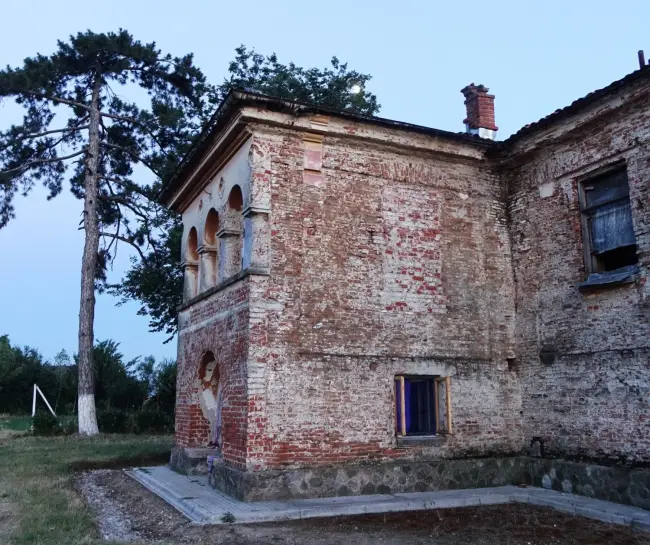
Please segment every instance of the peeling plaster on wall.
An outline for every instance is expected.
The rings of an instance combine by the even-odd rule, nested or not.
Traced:
[[[540,198],[545,198],[552,197],[553,195],[555,186],[553,182],[549,182],[542,184],[539,188],[539,194]]]
[[[204,417],[209,422],[210,438],[210,442],[215,439],[214,434],[217,418],[217,402],[218,374],[216,361],[211,361],[206,365],[204,378],[197,378],[197,388],[201,410]]]

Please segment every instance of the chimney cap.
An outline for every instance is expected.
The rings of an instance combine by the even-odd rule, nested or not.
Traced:
[[[471,98],[478,95],[483,95],[491,97],[489,98],[494,98],[494,95],[488,95],[489,90],[486,86],[481,84],[477,85],[473,83],[470,84],[463,88],[461,91],[467,99]]]

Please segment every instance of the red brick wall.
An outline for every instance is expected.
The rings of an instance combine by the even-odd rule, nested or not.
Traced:
[[[257,279],[251,286],[251,352],[248,382],[254,381],[259,394],[249,397],[248,467],[255,469],[421,456],[438,457],[515,451],[521,448],[520,399],[516,374],[508,369],[506,358],[513,346],[514,296],[502,189],[485,161],[403,153],[396,146],[374,147],[358,140],[325,136],[321,172],[303,175],[305,146],[301,133],[258,127],[254,148],[270,157],[272,253],[271,277]],[[452,376],[454,435],[440,448],[395,448],[393,378],[399,372]]]
[[[650,111],[647,102],[634,102],[636,94],[648,89],[635,88],[624,99],[632,101],[629,107],[613,111],[607,117],[594,120],[593,116],[606,110],[608,105],[601,105],[518,144],[506,174],[511,185],[511,204],[513,253],[517,293],[517,338],[522,377],[523,423],[529,440],[535,436],[541,437],[548,453],[650,459],[650,299],[646,281],[650,257]],[[627,163],[633,219],[636,234],[641,275],[636,283],[591,293],[581,293],[576,286],[584,280],[583,244],[578,196],[578,179],[599,168],[620,160]],[[543,345],[553,346],[559,356],[555,364],[541,364],[539,353]],[[612,104],[616,108],[621,101],[619,96]]]
[[[236,467],[245,467],[247,405],[246,368],[249,316],[249,278],[244,278],[182,311],[179,317],[178,366],[175,444],[184,447],[198,447],[207,445],[209,438],[208,422],[203,416],[198,400],[199,386],[199,368],[202,358],[207,351],[213,352],[218,366],[220,379],[223,383],[223,405],[222,416],[223,454],[226,461]]]

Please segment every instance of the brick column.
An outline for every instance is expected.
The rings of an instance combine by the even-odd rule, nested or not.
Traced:
[[[202,245],[198,250],[200,258],[200,265],[199,292],[202,292],[216,285],[219,280],[217,275],[218,251],[218,246]]]
[[[198,294],[198,262],[187,260],[182,265],[184,272],[183,300],[186,301],[191,299]]]
[[[243,269],[250,268],[262,271],[268,272],[270,267],[270,235],[269,210],[252,207],[248,207],[243,211],[244,219],[243,256]]]

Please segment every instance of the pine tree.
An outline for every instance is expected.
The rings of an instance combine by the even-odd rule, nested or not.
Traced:
[[[95,293],[97,287],[105,278],[106,265],[114,258],[118,243],[128,243],[142,257],[157,250],[156,232],[169,226],[170,216],[159,210],[153,199],[163,179],[173,170],[215,105],[214,93],[190,55],[180,57],[164,56],[154,43],[142,44],[125,30],[99,34],[88,31],[58,42],[56,53],[27,58],[21,67],[0,70],[0,97],[12,99],[24,109],[23,122],[0,132],[0,228],[14,217],[13,199],[17,193],[26,194],[39,182],[49,190],[49,199],[58,196],[67,180],[73,194],[84,202],[80,227],[86,233],[82,261],[78,345],[78,399],[79,433],[90,435],[98,433],[94,397],[93,356]],[[147,95],[146,108],[122,98],[118,90]],[[138,184],[133,180],[144,166],[152,175],[150,185]]]

